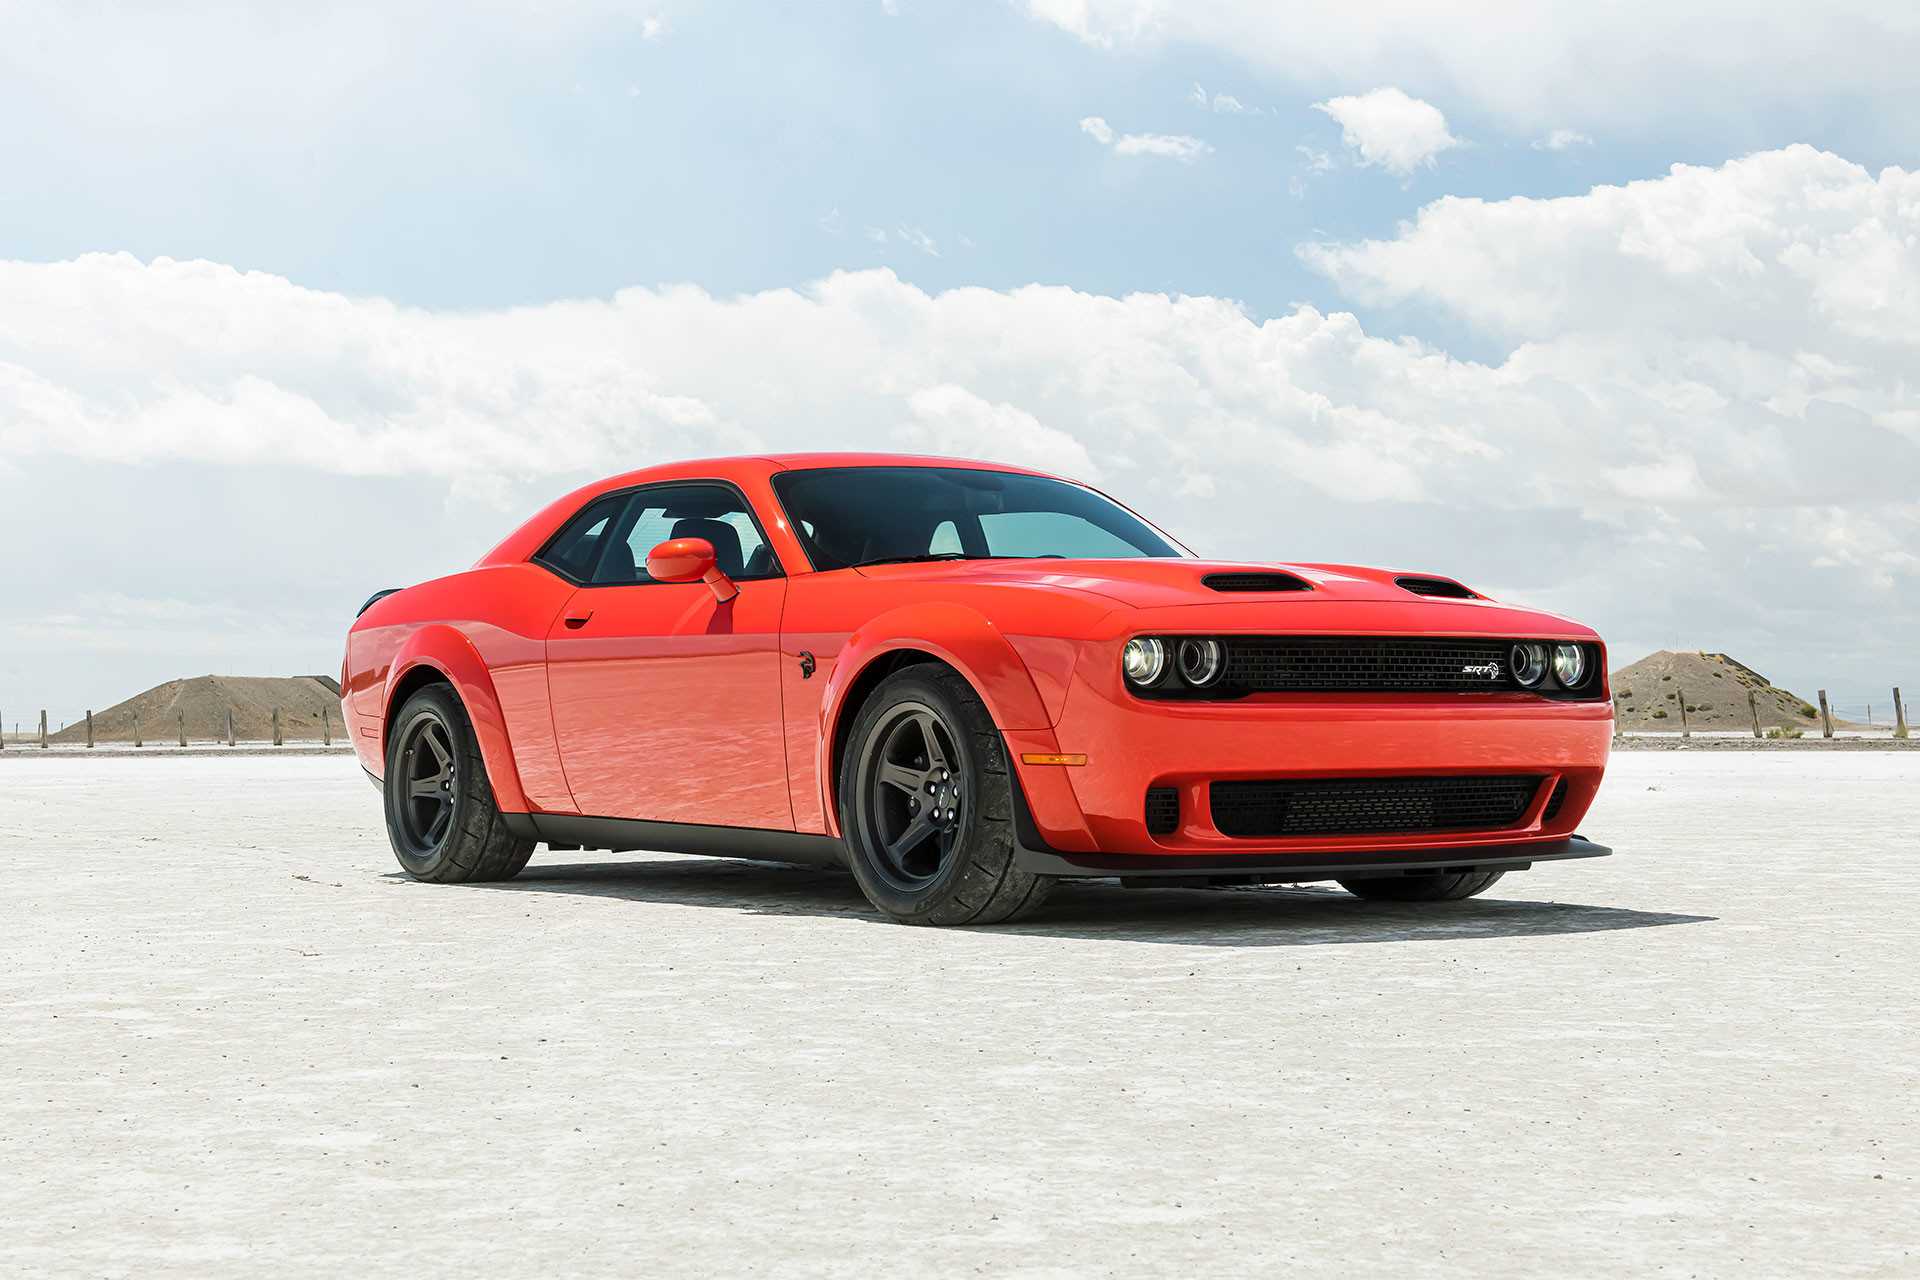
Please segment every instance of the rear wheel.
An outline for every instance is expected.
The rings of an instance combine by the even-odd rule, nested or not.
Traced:
[[[861,709],[850,732],[840,780],[840,811],[849,864],[864,893],[874,905],[900,922],[938,925],[991,924],[1022,918],[1040,907],[1053,879],[1020,871],[1015,864],[1012,785],[1003,742],[980,698],[963,678],[948,668],[927,664],[907,668],[884,680]]]
[[[1361,898],[1378,901],[1405,902],[1431,902],[1460,900],[1477,895],[1499,880],[1505,872],[1495,871],[1365,878],[1338,881],[1343,888]]]
[[[528,863],[535,841],[511,834],[498,810],[469,716],[450,686],[435,683],[408,698],[391,725],[383,791],[390,842],[403,869],[416,880],[444,883],[502,880],[518,874]]]

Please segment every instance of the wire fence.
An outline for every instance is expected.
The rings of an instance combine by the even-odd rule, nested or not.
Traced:
[[[338,714],[325,708],[311,715],[299,716],[271,707],[265,728],[257,731],[252,715],[237,716],[230,707],[210,734],[203,718],[197,717],[191,733],[186,715],[179,712],[131,716],[131,723],[117,723],[111,727],[97,721],[91,712],[73,723],[51,720],[43,710],[29,722],[0,720],[0,749],[145,748],[163,749],[167,747],[351,746]]]

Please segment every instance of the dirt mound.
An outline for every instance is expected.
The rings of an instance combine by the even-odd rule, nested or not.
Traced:
[[[1822,727],[1817,702],[1772,685],[1765,677],[1724,654],[1660,651],[1609,674],[1616,714],[1623,732],[1680,732],[1682,699],[1686,701],[1689,728],[1751,731],[1752,721],[1747,694],[1753,691],[1762,729],[1791,726],[1817,734]],[[1865,727],[1833,717],[1835,729]]]
[[[96,742],[132,742],[135,714],[144,742],[158,744],[177,742],[180,731],[179,716],[183,714],[189,742],[226,741],[228,711],[232,713],[236,739],[252,741],[272,740],[272,711],[279,708],[284,741],[321,741],[324,710],[334,742],[344,741],[338,683],[327,676],[269,677],[223,677],[211,675],[170,681],[93,715]],[[84,743],[87,734],[83,721],[51,736],[56,743]]]

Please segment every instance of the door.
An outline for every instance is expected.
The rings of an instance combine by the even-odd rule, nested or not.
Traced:
[[[546,656],[556,732],[565,775],[578,811],[585,815],[792,831],[779,682],[779,627],[787,582],[741,495],[728,485],[682,483],[635,490],[610,525],[594,527],[590,554],[574,552],[573,571],[583,579],[546,639]],[[724,604],[705,583],[660,583],[645,574],[646,552],[663,540],[702,536],[715,546],[717,565],[734,580],[739,593]],[[555,548],[572,547],[564,529]],[[591,522],[596,510],[590,506],[579,519]]]

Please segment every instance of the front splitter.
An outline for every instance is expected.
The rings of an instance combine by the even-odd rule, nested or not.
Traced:
[[[1022,840],[1016,852],[1016,866],[1029,873],[1069,878],[1156,877],[1199,878],[1248,878],[1276,883],[1417,873],[1523,870],[1536,862],[1605,856],[1613,850],[1578,836],[1530,843],[1418,851],[1394,858],[1379,852],[1359,852],[1330,861],[1312,857],[1286,859],[1267,854],[1232,855],[1182,854],[1157,855],[1073,853],[1035,849]]]

